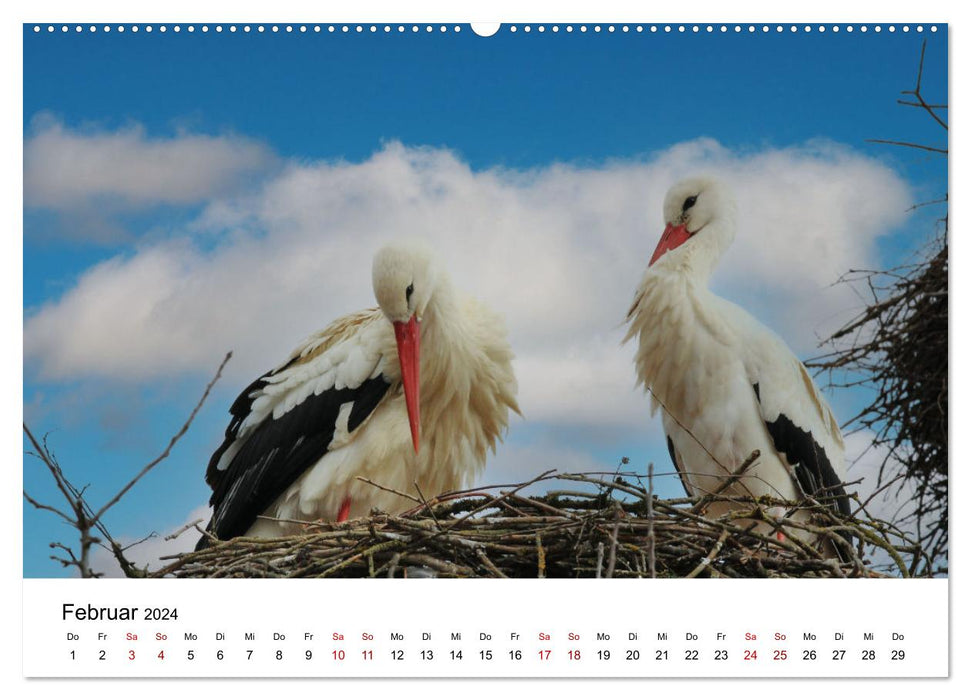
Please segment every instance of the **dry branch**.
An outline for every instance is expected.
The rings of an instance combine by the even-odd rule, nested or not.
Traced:
[[[143,478],[154,468],[168,457],[175,446],[188,430],[231,357],[233,353],[227,353],[184,424],[173,436],[164,450],[154,459],[148,463],[124,486],[96,511],[90,506],[85,497],[86,487],[79,489],[67,478],[54,455],[47,446],[46,439],[40,442],[24,422],[23,430],[34,450],[30,453],[46,466],[73,515],[33,498],[24,489],[23,494],[26,501],[35,508],[55,513],[78,532],[80,547],[77,556],[70,547],[58,542],[50,543],[51,548],[65,552],[68,558],[52,555],[52,559],[67,567],[76,567],[82,578],[98,578],[101,574],[92,570],[90,566],[90,548],[98,544],[110,551],[127,577],[138,578],[148,575],[147,569],[140,569],[125,557],[125,550],[132,545],[123,546],[110,535],[103,518],[107,511],[116,504]],[[137,544],[157,535],[153,533],[133,544]],[[91,534],[95,529],[102,537]]]

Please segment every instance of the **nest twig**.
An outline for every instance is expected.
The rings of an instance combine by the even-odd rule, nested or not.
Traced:
[[[154,576],[222,578],[251,577],[405,577],[426,576],[467,578],[580,577],[626,578],[675,577],[864,577],[909,576],[921,548],[887,523],[866,519],[862,504],[856,517],[842,516],[827,503],[815,501],[797,504],[775,500],[718,496],[714,500],[732,504],[732,512],[715,520],[693,510],[699,498],[657,499],[651,486],[642,486],[644,475],[548,474],[522,484],[446,494],[397,516],[374,511],[370,516],[345,523],[308,523],[299,534],[277,539],[238,538],[218,543],[202,551],[176,556]],[[810,544],[822,536],[851,538],[857,543],[850,561],[839,561]],[[541,496],[523,495],[524,487],[555,479],[573,482],[578,490],[552,490]],[[773,519],[767,512],[774,506],[812,510],[814,516],[805,524],[790,518]],[[863,552],[877,552],[890,565],[872,566]],[[788,535],[780,540],[756,524],[763,522],[783,531]]]

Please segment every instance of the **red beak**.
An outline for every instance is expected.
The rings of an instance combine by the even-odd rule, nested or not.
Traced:
[[[414,315],[408,322],[393,322],[396,338],[406,404],[415,453],[419,452],[419,437],[420,423],[419,400],[420,338],[420,323]]]
[[[665,252],[672,250],[680,246],[690,238],[691,234],[683,223],[678,226],[668,223],[654,252],[650,261],[649,266],[653,265]]]

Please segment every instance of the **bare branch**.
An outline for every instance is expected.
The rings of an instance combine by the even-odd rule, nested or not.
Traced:
[[[76,526],[77,522],[61,511],[54,507],[40,503],[33,498],[23,489],[23,496],[31,505],[38,509],[52,512],[64,519],[66,523],[72,526]]]
[[[934,110],[935,109],[947,109],[950,107],[946,104],[922,104],[918,102],[913,102],[906,100],[898,99],[897,104],[908,106],[918,107],[923,108]]]
[[[110,535],[101,518],[106,511],[114,505],[149,471],[168,456],[174,446],[187,431],[233,353],[228,353],[182,428],[171,440],[161,455],[147,465],[120,491],[96,512],[86,503],[85,494],[90,485],[76,488],[64,474],[53,454],[48,447],[46,435],[43,442],[38,441],[27,425],[23,424],[24,432],[33,447],[35,452],[28,452],[42,461],[54,479],[56,485],[73,512],[73,518],[55,507],[41,503],[24,491],[24,498],[35,508],[55,513],[78,531],[80,546],[79,555],[60,543],[53,543],[51,547],[64,550],[71,558],[51,557],[65,566],[76,566],[83,578],[98,577],[98,573],[92,571],[89,564],[91,546],[98,545],[111,552],[127,577],[143,577],[148,574],[147,570],[137,568],[124,555],[125,550],[158,535],[154,532],[144,538],[124,547]],[[92,529],[96,529],[105,539],[92,536]]]
[[[882,139],[866,139],[867,142],[893,145],[918,149],[948,155],[948,150],[916,143]]]
[[[926,38],[922,44],[916,87],[913,91],[906,91],[902,94],[911,94],[918,100],[917,104],[921,107],[942,127],[948,131],[948,125],[936,113],[933,109],[946,109],[947,105],[931,105],[925,102],[921,94],[921,85],[925,53],[927,44]]]
[[[215,375],[206,387],[201,397],[192,411],[189,417],[178,432],[171,438],[168,445],[160,455],[143,467],[137,475],[113,497],[95,513],[93,520],[99,520],[105,512],[113,506],[142,478],[158,464],[168,457],[172,449],[188,430],[212,389],[221,376],[223,370],[232,356],[232,352],[228,352],[224,358],[218,368]]]
[[[164,541],[170,541],[177,538],[186,531],[194,528],[198,530],[200,529],[196,526],[200,523],[204,522],[205,518],[199,518],[183,526],[174,532],[164,537]]]

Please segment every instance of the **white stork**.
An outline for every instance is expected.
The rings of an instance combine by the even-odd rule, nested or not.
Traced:
[[[373,288],[379,307],[343,316],[296,348],[287,361],[250,384],[232,404],[224,441],[211,457],[205,478],[213,490],[210,503],[215,511],[206,530],[222,540],[241,535],[270,538],[295,532],[303,520],[342,521],[367,514],[372,507],[396,513],[414,502],[361,481],[358,476],[403,493],[414,493],[416,483],[426,497],[461,487],[479,472],[507,426],[510,409],[518,413],[511,351],[501,317],[475,300],[456,294],[447,275],[423,244],[391,244],[378,251],[373,262]],[[210,538],[203,536],[196,548],[207,547]]]
[[[725,493],[799,501],[808,496],[835,499],[835,508],[848,515],[850,505],[843,486],[845,479],[844,447],[838,423],[806,370],[781,339],[740,308],[708,290],[709,276],[735,236],[735,203],[724,185],[710,178],[696,177],[677,183],[667,193],[662,210],[666,226],[640,284],[627,317],[629,328],[625,341],[637,336],[639,344],[635,359],[638,382],[652,394],[652,415],[660,405],[669,454],[689,495],[698,496],[714,492],[758,448],[761,457]],[[733,508],[725,502],[713,504],[707,512],[716,517]],[[809,513],[801,509],[789,517],[805,522]]]

